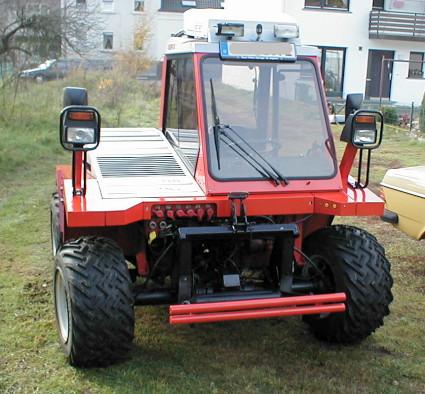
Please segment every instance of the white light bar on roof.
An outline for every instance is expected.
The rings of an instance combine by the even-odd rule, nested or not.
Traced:
[[[299,28],[297,24],[275,24],[274,27],[274,35],[276,38],[287,39],[291,39],[298,38],[299,36]]]
[[[237,12],[225,9],[200,9],[192,8],[184,13],[184,34],[191,38],[206,40],[211,43],[224,41],[231,37],[233,41],[256,42],[254,41],[275,42],[286,40],[290,41],[298,38],[298,30],[296,20],[287,14],[279,13],[272,13],[259,10],[253,11],[241,10]],[[241,33],[241,27],[235,27],[238,25],[243,25],[243,36]],[[217,34],[219,29],[220,24],[222,34]],[[275,25],[276,27],[276,36],[275,33]]]

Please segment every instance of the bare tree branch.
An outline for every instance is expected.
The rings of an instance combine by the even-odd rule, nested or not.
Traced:
[[[75,1],[67,0],[60,6],[58,0],[45,0],[41,1],[29,0],[0,0],[0,50],[0,61],[16,61],[19,52],[29,55],[37,55],[41,57],[49,57],[52,52],[58,58],[66,49],[78,54],[83,55],[99,44],[89,37],[96,36],[101,29],[102,21],[97,12],[96,6],[88,5],[81,7],[77,6]]]

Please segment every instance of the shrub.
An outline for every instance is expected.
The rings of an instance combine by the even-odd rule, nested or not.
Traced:
[[[385,123],[390,124],[398,124],[398,115],[396,109],[393,107],[384,107],[382,110],[384,118]]]

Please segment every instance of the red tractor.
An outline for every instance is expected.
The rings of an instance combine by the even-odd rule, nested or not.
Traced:
[[[299,45],[297,24],[286,14],[255,20],[232,16],[221,10],[192,10],[185,13],[184,31],[171,38],[163,63],[160,128],[101,129],[101,116],[96,109],[87,105],[87,91],[79,88],[66,88],[60,122],[60,141],[64,148],[72,151],[72,165],[59,165],[56,169],[57,190],[51,204],[52,244],[55,257],[54,296],[60,342],[71,364],[75,366],[107,365],[124,357],[131,346],[134,334],[134,305],[169,305],[169,322],[174,325],[301,315],[317,337],[330,342],[351,343],[364,339],[382,325],[392,300],[390,267],[383,248],[374,236],[359,228],[332,224],[334,216],[382,216],[385,203],[367,188],[371,152],[381,144],[383,125],[380,112],[358,110],[361,100],[356,94],[347,97],[347,120],[341,138],[347,144],[341,163],[337,162],[316,48]],[[358,152],[360,164],[357,180],[349,175]]]

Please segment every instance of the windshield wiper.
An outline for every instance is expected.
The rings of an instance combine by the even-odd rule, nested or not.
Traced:
[[[278,176],[270,171],[263,165],[247,150],[233,138],[227,133],[223,130],[229,129],[229,126],[225,125],[221,125],[220,137],[221,136],[226,138],[231,142],[226,144],[233,149],[236,153],[254,168],[267,178],[272,180],[276,186],[280,185],[280,180]],[[240,150],[238,151],[234,150],[236,146]]]
[[[221,130],[220,119],[218,115],[214,89],[213,82],[212,78],[210,78],[211,100],[211,108],[214,120],[213,130],[214,138],[216,153],[218,169],[220,170],[220,136]]]
[[[231,149],[247,162],[261,174],[274,182],[276,186],[280,185],[282,180],[286,186],[288,183],[287,179],[265,159],[242,137],[231,127],[228,125],[222,125],[219,118],[217,108],[213,83],[212,78],[210,79],[211,97],[211,108],[214,120],[213,130],[217,161],[218,168],[220,171],[220,142],[222,137],[227,138],[231,143],[224,141]],[[224,131],[229,130],[236,134],[249,148],[253,152],[274,172],[272,172],[263,165],[248,151],[236,140]],[[236,147],[240,150],[238,151],[235,147]]]
[[[276,184],[276,180],[278,182],[280,181],[278,179],[274,179],[272,174],[267,174],[259,164],[257,168],[257,165],[253,162],[252,162],[247,158],[246,154],[238,145],[234,143],[230,140],[230,142],[225,140],[222,141],[239,156],[243,159],[249,164],[264,177],[273,179]],[[221,136],[228,137],[224,134],[221,134]]]
[[[223,125],[222,127],[231,131],[244,143],[249,147],[251,151],[255,153],[263,162],[267,164],[272,171],[277,175],[279,180],[283,182],[286,186],[289,183],[286,177],[278,170],[267,160],[247,141],[237,132],[231,126],[227,125]],[[252,155],[249,156],[252,157]]]

